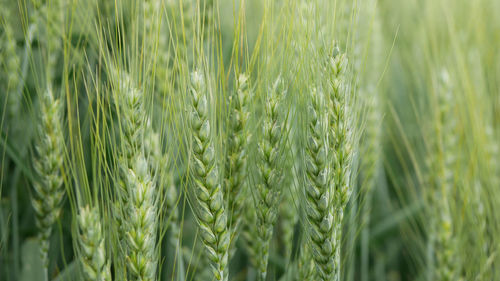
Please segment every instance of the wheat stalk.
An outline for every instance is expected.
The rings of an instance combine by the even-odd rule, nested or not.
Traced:
[[[334,216],[334,200],[332,200],[334,195],[330,184],[333,179],[334,175],[329,169],[327,135],[328,116],[323,113],[324,100],[321,92],[312,88],[310,102],[308,109],[309,122],[307,128],[307,139],[305,149],[305,210],[307,226],[307,231],[311,253],[316,265],[319,270],[319,277],[322,280],[333,280],[336,268],[335,259],[337,244],[335,240],[336,238]]]
[[[227,224],[227,216],[224,204],[223,192],[219,180],[219,172],[215,157],[215,152],[210,123],[208,118],[209,112],[208,91],[206,82],[203,72],[196,71],[191,74],[190,94],[191,100],[190,108],[191,112],[189,120],[192,133],[191,155],[191,162],[193,166],[191,170],[192,177],[194,181],[198,223],[201,231],[201,237],[206,249],[207,256],[212,265],[212,271],[216,280],[228,280],[227,266],[228,260],[229,236],[229,230]]]
[[[106,280],[111,280],[110,265],[106,255],[105,242],[101,220],[98,209],[95,207],[91,208],[86,206],[82,208],[81,207],[78,216],[78,228],[79,226],[78,236],[80,260],[85,277],[85,280],[91,281]]]
[[[230,132],[227,143],[227,157],[225,167],[225,185],[229,210],[229,225],[231,233],[231,248],[232,248],[239,234],[239,228],[241,221],[241,213],[243,206],[247,182],[246,168],[247,156],[247,145],[249,137],[249,132],[247,126],[247,121],[249,117],[249,112],[248,108],[250,99],[250,89],[248,83],[248,77],[242,73],[237,80],[237,89],[235,95],[231,97],[231,103],[232,109],[230,114],[229,127]]]
[[[257,176],[256,183],[254,187],[254,201],[257,221],[254,232],[257,234],[256,241],[257,256],[256,258],[258,274],[258,280],[266,280],[269,252],[269,248],[274,226],[276,222],[280,195],[280,189],[283,177],[281,164],[281,144],[284,143],[282,128],[283,128],[279,110],[280,99],[284,92],[282,92],[282,81],[279,77],[272,87],[266,101],[265,108],[264,119],[262,125],[262,134],[258,142]]]
[[[341,54],[337,47],[328,59],[326,70],[326,87],[328,99],[328,143],[330,155],[329,154],[332,177],[331,175],[328,182],[331,187],[331,193],[328,199],[332,203],[333,241],[332,247],[335,254],[335,258],[334,263],[322,268],[326,270],[321,272],[324,278],[328,276],[332,278],[327,280],[338,280],[340,277],[340,259],[342,223],[345,208],[352,192],[351,182],[350,184],[354,142],[356,134],[353,119],[356,113],[352,112],[353,116],[348,116],[350,106],[352,101],[349,98],[350,91],[348,87],[346,74],[347,60],[345,54]]]
[[[382,92],[377,85],[380,73],[383,68],[382,52],[383,42],[379,12],[376,6],[376,1],[371,1],[373,5],[372,16],[367,18],[373,18],[373,30],[371,31],[370,54],[372,63],[366,75],[366,86],[362,88],[365,95],[363,98],[367,100],[366,109],[367,114],[366,119],[366,124],[364,132],[364,141],[361,146],[361,155],[360,170],[363,178],[361,187],[364,205],[362,207],[361,219],[363,227],[361,234],[361,281],[368,281],[369,277],[370,267],[369,261],[370,255],[370,226],[373,196],[375,190],[378,182],[383,160],[382,149],[383,107],[381,100],[381,96]]]
[[[37,156],[34,159],[34,169],[40,180],[33,183],[34,191],[32,199],[32,204],[36,214],[36,223],[40,231],[39,236],[41,245],[40,247],[45,273],[43,278],[48,278],[48,269],[49,261],[48,259],[49,241],[53,225],[59,217],[61,209],[62,200],[65,193],[61,171],[63,164],[64,147],[65,143],[61,122],[62,114],[62,106],[59,99],[54,99],[51,89],[47,89],[41,97],[40,105],[41,111],[41,121],[38,127],[39,141],[36,147]]]
[[[122,237],[126,245],[126,258],[129,270],[137,280],[155,280],[158,259],[156,251],[156,240],[158,223],[157,204],[158,200],[156,187],[151,175],[150,167],[145,155],[143,141],[146,125],[146,114],[143,105],[143,92],[135,88],[132,81],[126,72],[114,73],[118,83],[117,102],[119,106],[122,131],[123,151],[119,161],[121,174],[120,191],[121,200],[117,216],[122,216],[121,223],[123,227],[125,237]]]
[[[452,152],[461,150],[457,147],[458,141],[456,135],[456,126],[453,111],[453,97],[450,78],[447,72],[443,71],[440,78],[440,87],[438,91],[437,134],[436,153],[433,153],[433,162],[435,166],[434,186],[435,188],[433,198],[437,220],[435,228],[435,245],[436,263],[437,265],[435,275],[438,280],[455,280],[456,276],[456,238],[453,232],[452,206],[450,204],[450,196],[453,196],[453,191],[455,184],[453,177],[455,164],[455,156]]]

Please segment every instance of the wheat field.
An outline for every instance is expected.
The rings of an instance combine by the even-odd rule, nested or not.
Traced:
[[[500,143],[500,18],[500,0],[147,0],[0,0],[0,281],[124,280],[151,281],[169,280],[330,281],[447,281],[500,281]]]

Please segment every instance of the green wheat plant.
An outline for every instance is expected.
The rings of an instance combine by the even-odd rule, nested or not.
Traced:
[[[258,179],[252,188],[254,193],[254,206],[257,218],[254,232],[257,236],[256,247],[256,258],[259,280],[266,280],[270,243],[277,217],[279,202],[281,195],[282,171],[281,162],[283,158],[280,154],[281,144],[285,142],[285,135],[282,118],[279,113],[280,101],[285,90],[283,87],[283,81],[280,76],[270,88],[265,103],[265,116],[262,125],[261,137],[258,142],[258,154],[257,171]]]
[[[244,197],[247,193],[248,180],[246,171],[247,167],[247,156],[248,152],[246,148],[250,135],[247,123],[249,116],[249,104],[252,97],[248,77],[242,73],[237,80],[237,88],[234,94],[234,99],[230,101],[232,109],[230,115],[230,126],[231,131],[228,137],[228,153],[225,168],[225,185],[227,190],[228,198],[229,219],[228,224],[231,230],[232,241],[236,241],[241,222],[241,214],[244,201]]]
[[[210,121],[208,117],[210,113],[210,85],[207,81],[204,73],[200,71],[196,71],[191,74],[191,82],[189,92],[191,100],[191,109],[189,122],[193,132],[192,139],[192,149],[191,156],[193,164],[192,170],[195,188],[196,203],[199,204],[198,219],[201,232],[201,237],[206,249],[208,259],[210,260],[213,274],[216,280],[227,280],[227,271],[229,244],[230,235],[228,225],[227,212],[224,201],[224,197],[220,180],[220,171],[217,165],[216,153],[212,137],[212,133]]]
[[[104,242],[103,229],[100,216],[99,211],[96,207],[92,208],[86,206],[80,209],[78,219],[80,248],[81,254],[81,263],[86,280],[92,281],[103,280],[110,280],[111,278],[110,265],[107,256]]]
[[[499,0],[347,1],[299,0],[0,0],[0,281],[131,280],[340,281],[500,280],[500,212],[500,163],[500,39]]]
[[[36,223],[39,229],[40,249],[45,270],[44,275],[46,279],[48,274],[49,260],[48,253],[50,245],[50,238],[53,227],[60,215],[62,201],[65,194],[64,184],[64,180],[62,172],[64,161],[64,148],[65,146],[64,133],[61,122],[62,110],[62,105],[59,99],[56,99],[49,88],[42,97],[41,114],[41,122],[38,128],[39,142],[36,148],[37,152],[37,156],[34,160],[34,168],[40,180],[34,183],[34,191],[32,200],[32,204],[36,214]]]
[[[123,238],[126,246],[128,268],[138,280],[155,280],[157,263],[156,250],[157,222],[158,218],[157,209],[157,194],[156,183],[152,177],[147,159],[145,154],[142,140],[145,134],[146,114],[141,101],[144,97],[143,91],[135,87],[129,75],[125,73],[118,73],[116,98],[123,115],[121,125],[123,130],[124,150],[120,160],[121,182],[121,213],[116,215],[129,218],[122,221],[125,233]]]

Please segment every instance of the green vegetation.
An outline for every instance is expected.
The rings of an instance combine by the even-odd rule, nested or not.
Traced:
[[[0,0],[0,263],[0,281],[60,280],[247,280],[252,281],[323,280],[342,281],[500,280],[500,112],[500,20],[496,15],[500,2],[493,0],[355,0],[254,0]]]

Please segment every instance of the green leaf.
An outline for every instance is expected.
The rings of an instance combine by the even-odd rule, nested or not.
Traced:
[[[0,145],[5,149],[7,153],[15,163],[17,167],[19,167],[25,176],[31,180],[32,181],[34,181],[34,177],[32,172],[30,168],[26,165],[22,158],[20,154],[13,146],[10,142],[6,135],[2,132],[0,135]]]
[[[70,263],[67,266],[53,281],[78,281],[82,280],[81,277],[78,266],[78,261],[75,260]]]
[[[39,241],[32,238],[27,240],[22,246],[21,250],[23,259],[22,260],[22,269],[20,281],[25,281],[40,280],[40,276],[44,276],[44,272],[43,263],[41,258]]]

